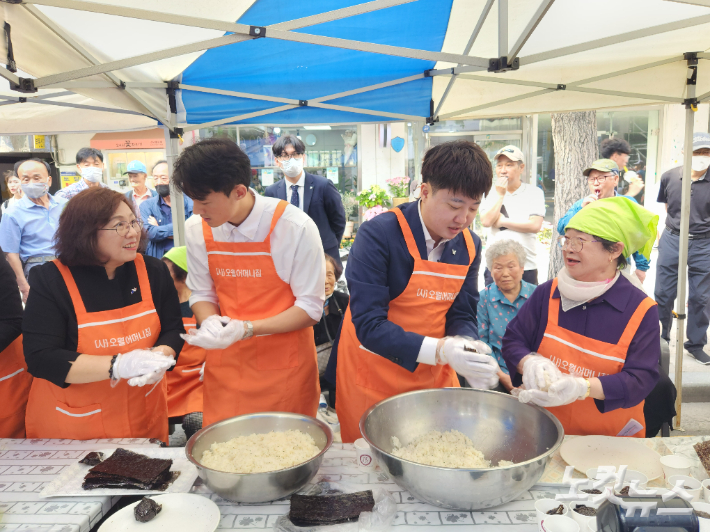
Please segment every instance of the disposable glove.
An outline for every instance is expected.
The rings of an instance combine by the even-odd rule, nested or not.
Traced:
[[[163,355],[162,353],[143,349],[137,349],[124,354],[119,354],[114,362],[113,371],[113,375],[116,380],[140,377],[158,371],[164,372],[176,363],[174,358]]]
[[[142,386],[154,384],[158,382],[162,379],[164,375],[166,370],[158,370],[142,376],[132,378],[128,380],[129,386],[136,386],[140,387]]]
[[[441,348],[437,354],[437,359],[440,364],[447,364],[458,373],[465,377],[471,386],[478,389],[490,389],[495,387],[499,380],[497,375],[500,370],[498,363],[491,354],[491,350],[488,345],[478,340],[471,340],[460,337],[450,337],[445,339]],[[466,348],[474,350],[478,352],[466,350]]]
[[[199,329],[191,329],[188,334],[181,334],[181,336],[188,344],[197,346],[208,350],[215,349],[224,349],[236,342],[242,339],[245,333],[244,322],[240,320],[232,319],[226,316],[212,315],[202,321]]]
[[[519,401],[523,403],[531,402],[544,407],[552,407],[566,405],[585,398],[587,391],[587,383],[586,379],[569,375],[562,375],[558,380],[551,384],[547,392],[539,390],[521,390],[518,396]]]
[[[536,353],[529,353],[532,355],[524,362],[522,379],[525,387],[528,391],[533,390],[547,391],[551,384],[558,380],[562,375],[558,367],[550,360]]]

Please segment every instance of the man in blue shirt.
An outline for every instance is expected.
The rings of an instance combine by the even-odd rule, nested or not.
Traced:
[[[174,244],[171,205],[169,171],[167,161],[160,161],[153,166],[152,176],[156,189],[157,195],[140,203],[140,214],[149,237],[149,242],[145,254],[161,259],[166,252],[173,248]],[[186,220],[193,214],[193,201],[184,195],[184,211]]]
[[[617,195],[616,190],[619,180],[619,168],[614,160],[608,159],[598,159],[590,167],[584,170],[583,175],[587,177],[590,194],[576,202],[558,222],[557,228],[559,235],[564,235],[566,226],[576,213],[595,201]],[[635,274],[643,284],[651,261],[637,251],[633,256],[636,266]],[[631,200],[637,202],[632,196],[624,196]]]
[[[38,159],[30,159],[21,163],[17,169],[24,195],[15,205],[11,211],[5,213],[0,223],[0,245],[15,273],[23,299],[26,302],[30,287],[28,282],[29,270],[33,267],[54,259],[54,246],[53,241],[63,207],[67,200],[50,196],[48,192],[51,182],[50,168],[46,162]]]
[[[82,191],[95,187],[108,188],[107,185],[102,182],[104,165],[102,152],[97,149],[86,147],[79,150],[76,155],[77,172],[82,176],[82,179],[56,192],[55,198],[63,198],[68,200]]]

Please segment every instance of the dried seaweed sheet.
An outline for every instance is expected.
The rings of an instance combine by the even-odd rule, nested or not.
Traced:
[[[372,490],[357,492],[358,493],[318,496],[292,495],[289,518],[295,526],[316,526],[343,523],[357,520],[362,512],[371,512],[375,504]]]
[[[134,508],[134,516],[136,521],[144,523],[150,521],[158,515],[162,509],[162,506],[146,496]]]
[[[79,463],[88,465],[93,466],[97,465],[104,460],[104,453],[100,452],[89,452]]]
[[[172,465],[172,460],[151,458],[125,449],[119,448],[107,459],[90,469],[84,479],[82,487],[87,490],[101,488],[121,488],[150,490],[165,489],[175,477],[169,470]]]

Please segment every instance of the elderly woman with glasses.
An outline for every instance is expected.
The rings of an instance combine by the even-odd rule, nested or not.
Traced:
[[[597,200],[585,207],[570,220],[560,241],[564,258],[564,266],[556,278],[539,286],[510,323],[502,342],[502,352],[514,385],[524,384],[518,399],[548,408],[562,423],[566,434],[645,437],[644,401],[659,380],[660,335],[657,305],[641,289],[634,278],[622,274],[629,255],[638,251],[648,258],[656,237],[658,217],[624,196]]]
[[[168,442],[168,422],[165,371],[173,366],[183,344],[180,334],[184,332],[178,296],[167,266],[159,260],[137,253],[144,238],[141,221],[137,218],[132,204],[124,195],[106,188],[93,188],[71,198],[61,216],[55,238],[57,259],[32,269],[33,288],[28,299],[23,323],[24,349],[28,370],[34,376],[26,412],[27,438],[91,439],[102,438],[156,438]]]

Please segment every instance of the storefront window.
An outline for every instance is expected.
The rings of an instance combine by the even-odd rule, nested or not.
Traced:
[[[295,135],[304,142],[306,149],[304,168],[309,173],[322,176],[331,180],[341,193],[358,190],[358,164],[357,125],[345,125],[343,126],[285,126],[281,127],[263,126],[224,126],[200,130],[200,138],[207,138],[217,136],[227,136],[239,144],[242,150],[249,156],[252,168],[252,187],[262,194],[265,188],[283,178],[283,172],[277,167],[273,156],[272,147],[279,137],[286,135]]]
[[[509,118],[481,119],[455,120],[437,122],[431,126],[431,133],[448,133],[478,131],[517,131],[522,129],[522,117],[511,117]]]
[[[455,140],[468,140],[476,143],[482,147],[492,161],[496,152],[506,145],[513,145],[522,148],[522,118],[517,116],[512,118],[446,121],[434,124],[429,133],[429,145],[432,146]]]

